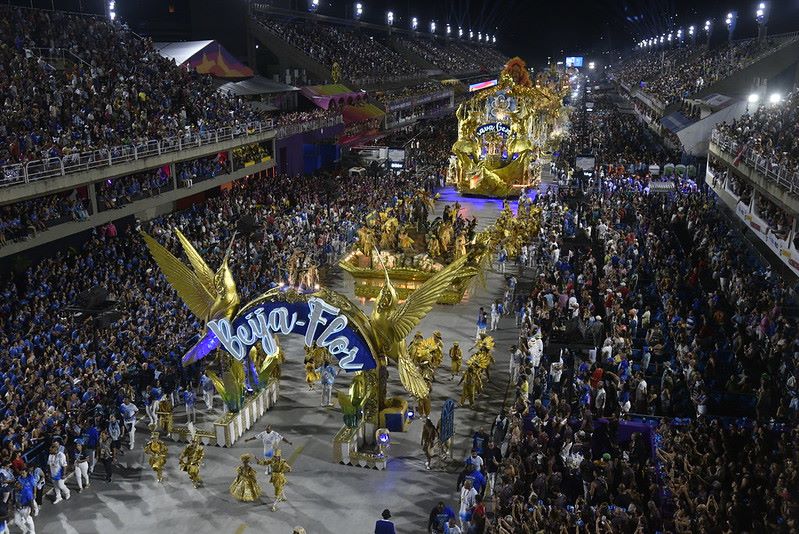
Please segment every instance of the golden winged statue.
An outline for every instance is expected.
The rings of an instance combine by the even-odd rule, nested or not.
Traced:
[[[240,301],[236,286],[229,265],[229,259],[233,243],[232,239],[225,255],[222,264],[214,273],[190,242],[179,230],[175,229],[175,233],[188,259],[190,266],[185,264],[147,233],[140,232],[151,254],[170,284],[195,316],[205,324],[209,321],[222,318],[230,319],[238,309]],[[184,366],[193,363],[195,359],[184,359]]]

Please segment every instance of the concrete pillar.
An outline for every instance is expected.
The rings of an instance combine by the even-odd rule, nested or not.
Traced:
[[[98,208],[96,190],[96,183],[91,183],[87,185],[88,192],[88,196],[90,201],[90,206],[91,214],[94,215],[98,213]]]
[[[172,177],[173,189],[175,191],[178,187],[178,179],[177,179],[175,163],[173,162],[169,164],[171,177]]]

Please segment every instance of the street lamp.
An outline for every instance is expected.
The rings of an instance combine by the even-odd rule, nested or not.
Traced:
[[[431,33],[435,33],[436,31],[436,25],[435,21],[431,21],[430,26],[430,31]]]
[[[481,41],[482,39],[482,33],[480,32],[478,32],[478,39],[476,40]]]
[[[394,15],[392,11],[388,11],[386,15],[386,17],[387,25],[392,26],[393,26],[394,20]]]
[[[766,26],[768,15],[766,2],[762,2],[758,4],[756,12],[756,21],[758,25],[758,40],[764,39],[766,34]]]
[[[471,30],[469,30],[469,39],[472,40],[474,36],[473,31]]]
[[[354,6],[354,11],[355,19],[356,19],[360,20],[363,14],[363,4],[359,2],[356,2]]]
[[[459,27],[458,30],[458,37],[461,38],[463,37],[463,31],[462,27]]]
[[[451,28],[450,24],[447,24],[446,27],[446,34],[448,37],[451,33]]]
[[[728,41],[732,41],[732,37],[736,25],[737,17],[737,12],[733,11],[727,13],[725,20],[726,25],[728,30]]]
[[[411,29],[415,31],[418,27],[418,19],[415,17],[413,17],[411,21]]]

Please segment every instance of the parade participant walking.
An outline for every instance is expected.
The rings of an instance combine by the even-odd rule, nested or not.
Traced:
[[[475,339],[479,340],[480,334],[486,332],[487,325],[487,321],[488,317],[483,307],[480,307],[478,312],[477,323],[477,329]]]
[[[449,352],[449,356],[451,359],[451,380],[453,380],[455,376],[459,374],[461,368],[463,356],[462,351],[460,347],[458,342],[454,342]]]
[[[187,418],[187,422],[196,423],[196,395],[193,389],[193,384],[190,384],[188,388],[183,392],[183,400],[184,400]]]
[[[263,460],[271,460],[274,455],[275,447],[281,442],[285,442],[292,446],[293,444],[283,436],[277,432],[273,430],[272,425],[268,424],[265,429],[265,430],[252,437],[246,439],[245,442],[249,442],[255,440],[261,440],[263,444]],[[266,475],[270,474],[270,469],[267,465]]]
[[[51,478],[53,482],[55,498],[54,505],[60,502],[64,499],[69,500],[71,493],[65,483],[65,470],[67,466],[67,460],[65,454],[61,451],[58,443],[53,443],[50,448],[50,453],[48,459],[48,464],[50,471]]]
[[[27,468],[23,468],[17,480],[15,498],[16,496],[16,506],[14,522],[18,525],[24,534],[35,534],[35,527],[32,516],[32,509],[35,503],[35,478],[33,474],[30,474]]]
[[[316,371],[320,374],[322,387],[322,399],[321,406],[325,407],[329,407],[334,405],[332,401],[332,393],[334,384],[338,371],[330,362],[329,358],[325,358],[325,364]]]
[[[422,430],[421,441],[421,446],[426,457],[425,465],[426,469],[430,470],[433,454],[433,450],[437,435],[436,427],[429,418],[427,418]]]
[[[103,430],[100,435],[98,447],[98,452],[99,460],[103,465],[106,477],[106,482],[110,482],[112,477],[112,469],[114,451],[113,446],[113,440],[110,435],[106,430]]]
[[[501,315],[500,306],[495,301],[491,307],[490,317],[491,319],[491,323],[490,327],[491,331],[496,331],[498,326]]]
[[[396,534],[394,523],[389,519],[392,517],[390,512],[388,509],[384,509],[381,515],[382,519],[377,520],[375,526],[374,534]]]
[[[202,397],[207,409],[209,411],[213,408],[213,404],[214,386],[212,380],[204,372],[200,379],[200,385],[202,392]]]
[[[74,472],[78,487],[78,493],[82,492],[84,484],[87,488],[90,484],[89,475],[89,470],[88,455],[81,444],[76,444],[74,454],[73,452],[74,468]]]
[[[136,415],[139,410],[137,406],[127,397],[123,399],[123,404],[119,407],[123,418],[123,422],[128,433],[130,451],[134,448],[135,443],[136,419]]]
[[[268,461],[271,471],[270,482],[273,486],[275,497],[271,510],[276,511],[278,503],[286,500],[284,493],[284,489],[287,482],[286,474],[292,471],[291,466],[282,457],[281,450],[276,448],[273,458]]]

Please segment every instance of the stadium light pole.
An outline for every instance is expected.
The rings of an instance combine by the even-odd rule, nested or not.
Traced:
[[[388,11],[386,15],[386,21],[388,26],[393,26],[394,20],[394,15],[392,11]]]
[[[463,36],[463,31],[462,27],[459,27],[458,30],[458,38],[462,38]]]
[[[418,27],[418,21],[417,17],[413,17],[411,20],[411,29],[414,31],[416,31]]]
[[[756,12],[756,21],[758,25],[758,41],[762,41],[766,37],[767,31],[767,25],[768,13],[767,4],[764,2],[760,2],[757,7]]]
[[[756,93],[751,93],[747,98],[746,112],[749,113],[749,106],[750,104],[754,106],[758,101],[760,96]]]
[[[688,30],[689,38],[690,36],[691,45],[693,45],[695,40],[695,27],[692,25],[690,25]]]
[[[705,23],[704,28],[706,35],[706,43],[709,47],[710,44],[710,40],[712,31],[712,22],[709,18]]]
[[[469,39],[472,40],[473,40],[474,36],[474,34],[472,30],[470,28],[469,33]]]
[[[736,24],[737,20],[737,12],[731,11],[726,14],[725,23],[727,27],[728,31],[728,41],[731,42]]]
[[[447,24],[446,27],[446,34],[448,38],[451,34],[451,28],[450,24]]]
[[[430,30],[431,34],[435,34],[436,32],[436,23],[435,21],[431,21],[430,26]]]
[[[319,10],[318,9],[320,4],[320,0],[310,0],[308,6],[308,11],[312,13],[314,13]]]
[[[108,16],[111,21],[115,20],[117,15],[116,11],[115,0],[109,0],[108,5]]]

